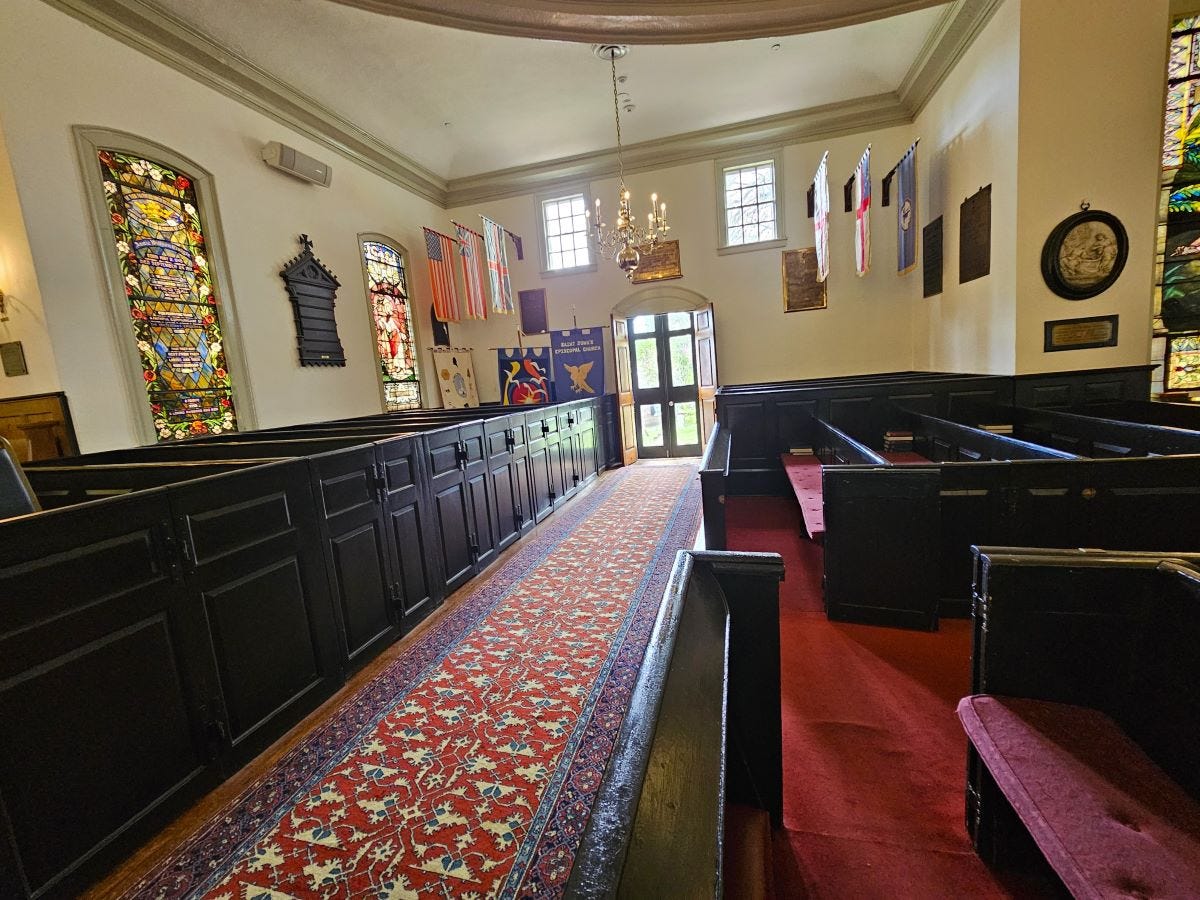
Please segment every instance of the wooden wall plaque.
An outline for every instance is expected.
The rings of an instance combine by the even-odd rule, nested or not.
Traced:
[[[682,277],[679,248],[679,242],[675,240],[661,243],[651,251],[642,252],[639,266],[634,272],[631,280],[634,284],[673,279]]]
[[[302,252],[284,267],[280,274],[285,283],[293,307],[301,366],[345,366],[346,362],[336,325],[334,311],[336,292],[340,284],[336,278],[313,254],[311,241],[307,235],[300,235]]]
[[[827,282],[817,282],[817,265],[816,248],[803,248],[782,251],[783,288],[785,312],[823,309],[827,307]]]
[[[1100,316],[1048,321],[1044,322],[1044,352],[1051,352],[1116,346],[1118,342],[1118,316],[1114,315]]]
[[[960,233],[959,260],[960,284],[990,275],[991,228],[991,195],[992,187],[989,183],[964,201],[960,208]]]
[[[927,298],[943,293],[943,217],[940,216],[923,228],[922,261],[923,297]]]

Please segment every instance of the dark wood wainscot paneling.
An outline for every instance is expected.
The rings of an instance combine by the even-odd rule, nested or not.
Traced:
[[[434,517],[425,470],[424,446],[420,438],[402,437],[378,443],[376,447],[377,465],[382,478],[385,514],[390,539],[387,543],[391,554],[393,594],[399,607],[403,631],[407,632],[444,600],[445,575],[437,541],[432,539],[436,530],[433,526]]]
[[[559,491],[558,478],[555,473],[548,437],[552,429],[548,420],[554,418],[554,413],[549,410],[530,410],[526,415],[528,447],[530,465],[533,517],[539,523],[552,512]]]
[[[493,524],[498,552],[502,551],[512,544],[533,525],[533,518],[525,516],[530,506],[529,467],[528,448],[525,436],[526,429],[523,415],[518,414],[490,420],[485,425],[494,519]]]

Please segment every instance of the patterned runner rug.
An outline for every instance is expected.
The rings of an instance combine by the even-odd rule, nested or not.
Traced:
[[[676,551],[691,545],[698,513],[698,493],[693,465],[642,465],[610,475],[586,497],[549,520],[547,527],[392,663],[133,889],[131,897],[283,900],[304,897],[407,898],[557,896],[562,892],[633,688]]]

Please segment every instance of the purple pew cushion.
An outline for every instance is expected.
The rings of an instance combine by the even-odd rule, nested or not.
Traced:
[[[1200,898],[1200,805],[1168,777],[1108,716],[1089,708],[1044,701],[979,694],[962,699],[957,711],[967,734],[1000,789],[1048,861],[1075,897]]]

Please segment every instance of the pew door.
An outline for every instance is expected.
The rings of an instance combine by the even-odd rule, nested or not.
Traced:
[[[701,431],[701,446],[706,445],[715,425],[716,417],[716,391],[718,384],[716,359],[714,311],[711,302],[706,309],[696,311],[692,313],[693,323],[699,410],[699,423]]]
[[[621,439],[623,464],[627,466],[638,460],[638,447],[634,408],[632,381],[632,372],[628,334],[628,323],[626,319],[613,316],[611,332],[614,342],[614,357],[616,365],[616,378],[618,405],[619,429]]]

